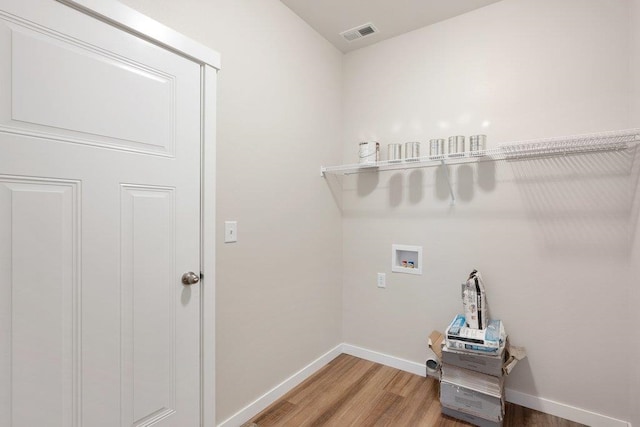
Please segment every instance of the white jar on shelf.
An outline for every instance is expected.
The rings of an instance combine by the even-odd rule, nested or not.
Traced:
[[[380,146],[378,142],[359,142],[359,164],[366,164],[375,163],[379,161],[379,148]]]

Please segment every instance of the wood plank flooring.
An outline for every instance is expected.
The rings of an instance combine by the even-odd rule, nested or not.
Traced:
[[[316,373],[248,422],[243,427],[300,426],[334,426],[338,427],[357,426],[429,426],[457,427],[471,424],[441,415],[437,380],[423,377],[343,354]],[[539,427],[573,427],[582,425],[512,404],[507,404],[504,427],[534,426]]]

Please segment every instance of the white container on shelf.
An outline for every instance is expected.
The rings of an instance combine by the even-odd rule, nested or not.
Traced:
[[[448,140],[448,152],[450,156],[463,156],[465,151],[465,136],[451,136]]]
[[[389,162],[398,162],[402,160],[402,144],[398,143],[391,143],[393,144],[388,144],[388,156],[387,158]]]
[[[479,152],[484,152],[486,149],[486,139],[487,139],[486,135],[474,135],[470,137],[470,141],[469,150],[472,155],[478,155]]]
[[[443,156],[445,153],[445,140],[443,139],[431,139],[430,142],[430,151],[429,155],[432,157]]]
[[[379,161],[379,150],[380,144],[377,142],[359,142],[359,164],[370,164],[375,163]]]
[[[405,144],[405,156],[406,160],[410,160],[413,161],[418,160],[420,156],[420,142],[408,142],[406,143]]]

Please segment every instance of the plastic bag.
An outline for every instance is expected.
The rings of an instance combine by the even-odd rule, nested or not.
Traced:
[[[463,300],[464,313],[467,327],[474,329],[485,329],[488,324],[488,310],[486,300],[485,288],[480,273],[474,269],[471,273],[463,288],[462,298]]]

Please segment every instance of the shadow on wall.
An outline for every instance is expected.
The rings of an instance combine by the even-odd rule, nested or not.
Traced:
[[[415,205],[421,202],[424,197],[424,184],[423,186],[424,172],[422,169],[411,170],[407,177],[408,183],[407,189],[409,205]],[[404,199],[404,173],[396,173],[389,178],[389,207],[399,207]]]
[[[401,205],[403,198],[403,173],[396,173],[390,177],[389,182],[389,192],[388,190],[389,198],[389,206],[393,207],[397,207]],[[419,183],[420,187],[422,187],[422,183]]]
[[[634,232],[637,215],[636,189],[639,169],[635,166],[637,154],[635,148],[620,151],[579,154],[567,156],[509,161],[519,190],[523,197],[527,215],[537,223],[538,236],[546,250],[553,252],[625,256],[629,253],[630,236]]]
[[[424,172],[420,169],[417,169],[410,172],[408,177],[409,203],[415,205],[419,203],[423,200],[424,194],[423,190],[424,186],[422,185]]]
[[[627,255],[637,230],[635,226],[640,210],[640,151],[637,147],[618,151],[597,152],[540,158],[480,162],[455,166],[441,166],[394,173],[388,180],[388,185],[380,186],[380,173],[366,173],[358,175],[355,189],[355,198],[367,203],[354,202],[343,214],[353,217],[385,217],[392,214],[407,217],[425,218],[436,215],[457,219],[468,218],[473,220],[505,218],[511,220],[520,218],[533,222],[534,232],[546,254],[557,252],[578,255],[593,254],[614,256]],[[443,212],[441,202],[450,202],[452,192],[460,203]],[[385,201],[379,198],[366,199],[381,191],[389,191]],[[481,195],[495,193],[492,199],[475,200]]]
[[[431,176],[429,172],[433,171],[434,182],[433,189],[433,195],[437,201],[450,201],[452,192],[457,199],[468,203],[474,198],[477,188],[485,192],[493,192],[496,188],[496,161],[481,161],[475,164],[465,164],[451,167],[443,165],[434,168],[414,169],[409,172],[399,171],[390,176],[388,183],[388,206],[394,208],[401,206],[405,200],[410,205],[417,205],[423,202],[428,198],[429,194],[426,190],[430,185],[429,179]],[[381,190],[379,173],[362,173],[357,175],[356,189],[357,197],[361,199],[369,196],[377,190]]]
[[[480,161],[476,165],[477,176],[474,176],[474,167],[469,164],[464,164],[457,167],[455,180],[451,171],[451,167],[443,165],[436,168],[435,173],[435,180],[434,195],[436,199],[443,201],[450,200],[452,190],[456,193],[456,197],[465,202],[473,200],[476,187],[485,192],[491,192],[495,190],[496,186],[496,163],[493,161]]]
[[[457,172],[457,183],[458,197],[460,200],[465,202],[473,200],[474,196],[474,179],[473,168],[469,164],[465,164],[458,167]]]
[[[636,233],[638,233],[638,217],[640,210],[640,190],[639,186],[640,182],[640,147],[635,146],[632,153],[631,180],[631,196],[632,200],[631,207],[631,212],[629,221],[631,233],[629,233],[629,245],[632,246],[635,241]]]
[[[326,181],[334,201],[338,207],[341,212],[343,211],[342,188],[342,184],[340,180],[337,175],[327,174],[323,176]]]
[[[378,185],[379,181],[379,173],[362,173],[358,175],[358,179],[357,186],[358,196],[363,197],[368,195],[375,191]]]

